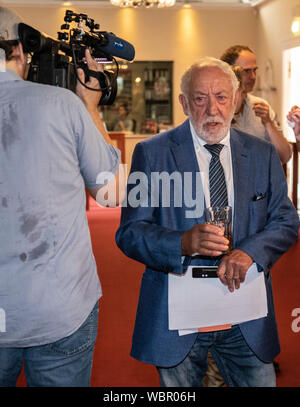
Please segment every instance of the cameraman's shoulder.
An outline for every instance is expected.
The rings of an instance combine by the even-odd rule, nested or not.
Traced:
[[[43,100],[51,99],[59,101],[73,101],[78,103],[79,98],[71,91],[67,89],[55,86],[27,81],[24,81],[26,93],[32,96],[36,96],[38,98],[43,98]]]

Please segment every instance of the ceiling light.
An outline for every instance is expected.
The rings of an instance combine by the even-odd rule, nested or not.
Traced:
[[[300,6],[296,6],[293,11],[293,19],[291,25],[291,32],[295,35],[299,35],[300,33]]]
[[[176,1],[177,0],[110,0],[111,4],[116,6],[123,7],[131,7],[135,8],[142,7],[142,6],[147,8],[156,7],[160,8],[165,7],[170,7],[175,5]]]

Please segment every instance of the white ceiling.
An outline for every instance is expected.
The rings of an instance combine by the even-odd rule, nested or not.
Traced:
[[[68,1],[60,0],[0,0],[0,4],[5,5],[51,5],[69,5],[67,6],[76,5],[93,5],[110,6],[110,0],[72,0]],[[237,7],[256,6],[268,0],[177,0],[177,3],[190,3],[194,6],[195,5],[200,6],[212,6],[216,7],[219,6],[223,7],[232,6]],[[70,4],[63,4],[65,3],[72,3]]]

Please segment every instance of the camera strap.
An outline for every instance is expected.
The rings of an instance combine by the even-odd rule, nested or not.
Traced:
[[[103,72],[91,70],[88,69],[87,68],[86,73],[89,77],[93,77],[99,80],[102,79],[101,76],[102,73],[103,75]]]
[[[86,69],[85,68],[86,82],[88,81],[90,77],[93,77],[97,79],[100,85],[102,91],[108,89],[112,88],[111,87],[110,81],[108,79],[105,73],[100,71],[97,71]],[[95,90],[97,90],[96,88]]]

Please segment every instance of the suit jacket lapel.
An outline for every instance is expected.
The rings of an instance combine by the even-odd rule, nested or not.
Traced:
[[[231,129],[231,139],[230,139],[232,159],[234,189],[234,208],[233,231],[233,240],[235,244],[239,239],[239,235],[244,235],[242,228],[247,228],[247,221],[244,220],[247,218],[249,201],[244,198],[248,196],[248,182],[250,174],[249,167],[250,161],[249,152],[246,147],[242,137],[233,129]]]
[[[171,149],[174,155],[177,166],[179,171],[186,172],[192,172],[199,171],[199,168],[194,147],[194,145],[190,128],[189,119],[180,126],[177,131],[173,134],[171,138],[173,142]]]
[[[198,191],[202,191],[203,201],[204,203],[204,197],[202,184],[199,173],[197,179],[194,173],[199,172],[199,168],[195,150],[191,132],[190,127],[189,120],[186,120],[174,133],[171,138],[173,143],[171,147],[172,152],[179,172],[184,176],[184,173],[188,173],[193,174],[192,179],[192,185],[184,185],[184,188],[190,189],[190,194],[187,194],[186,198],[193,193],[193,200],[197,196],[195,195],[196,181],[198,181]],[[194,218],[194,223],[200,223],[203,221],[202,212]],[[185,202],[189,208],[192,204],[186,201]]]

